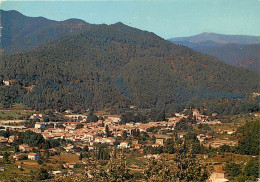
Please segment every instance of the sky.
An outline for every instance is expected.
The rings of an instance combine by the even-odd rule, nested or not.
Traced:
[[[5,10],[16,10],[27,16],[37,17],[41,16],[54,20],[63,20],[71,18],[77,18],[93,24],[113,24],[117,22],[121,22],[127,25],[152,32],[166,39],[178,37],[195,35],[204,32],[213,32],[222,34],[239,35],[251,35],[260,36],[260,0],[112,0],[102,0],[60,1],[49,0],[47,1],[22,1],[0,0],[0,9]]]

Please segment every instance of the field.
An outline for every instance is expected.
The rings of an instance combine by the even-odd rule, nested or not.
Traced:
[[[0,110],[0,120],[13,120],[11,119],[20,120],[27,118],[29,118],[29,116],[33,113],[34,113],[33,111],[25,110]]]
[[[81,161],[79,160],[79,156],[75,154],[71,154],[61,153],[61,154],[59,157],[58,155],[50,157],[50,161],[61,161],[67,163],[80,163]]]

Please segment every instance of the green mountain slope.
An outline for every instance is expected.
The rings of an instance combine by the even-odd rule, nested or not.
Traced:
[[[240,66],[248,69],[257,73],[259,73],[260,69],[260,44],[249,44],[245,45],[237,44],[226,44],[228,45],[224,45],[217,47],[199,47],[193,48],[197,51],[216,57],[221,60],[222,60],[226,63],[236,66]]]
[[[60,39],[29,52],[17,54],[0,58],[1,77],[6,80],[15,80],[16,85],[0,87],[0,97],[4,103],[8,98],[12,102],[21,102],[36,109],[50,108],[63,109],[80,109],[92,106],[98,109],[116,107],[125,107],[130,104],[134,104],[140,107],[157,107],[166,108],[177,107],[195,98],[199,100],[209,99],[240,98],[255,91],[259,90],[258,80],[259,76],[244,69],[237,68],[227,65],[212,57],[201,54],[183,46],[177,46],[155,35],[155,34],[129,27],[121,23],[111,25],[98,25],[90,27],[87,31]],[[29,91],[23,88],[33,85],[33,89]]]
[[[55,21],[51,20],[41,17],[27,17],[16,11],[8,11],[0,10],[0,14],[1,34],[1,51],[3,55],[27,51],[31,49],[39,46],[49,41],[55,40],[59,38],[74,34],[83,31],[91,25],[81,20],[75,19],[71,19],[63,21]]]

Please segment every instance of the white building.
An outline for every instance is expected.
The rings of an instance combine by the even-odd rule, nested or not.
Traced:
[[[7,86],[11,85],[11,82],[8,80],[3,80],[3,84]]]
[[[130,148],[130,146],[128,142],[121,142],[120,145],[117,146],[117,147],[122,149],[125,148]]]
[[[39,154],[35,153],[29,153],[28,155],[28,159],[31,160],[37,160],[39,158]]]
[[[45,128],[45,124],[43,123],[38,122],[36,123],[35,124],[35,128],[39,129],[44,128]]]
[[[37,114],[33,114],[30,118],[31,119],[40,119],[44,117],[45,115],[41,113]]]
[[[121,116],[119,115],[108,115],[106,116],[108,120],[109,119],[113,121],[115,123],[119,123],[121,120]]]

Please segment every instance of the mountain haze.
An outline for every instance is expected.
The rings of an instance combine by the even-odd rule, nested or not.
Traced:
[[[210,33],[205,32],[200,34],[188,37],[178,37],[169,39],[169,41],[173,42],[178,41],[185,41],[195,43],[199,43],[207,41],[212,41],[221,44],[232,44],[230,43],[239,44],[255,44],[260,43],[260,36],[256,36],[240,35],[224,35],[222,34]]]
[[[243,67],[255,72],[259,73],[260,69],[260,37],[254,36],[230,35],[225,35],[209,33],[204,33],[189,37],[177,38],[169,39],[170,42],[180,45],[184,45],[202,53],[210,55],[215,57],[219,59],[228,64],[236,66]]]

